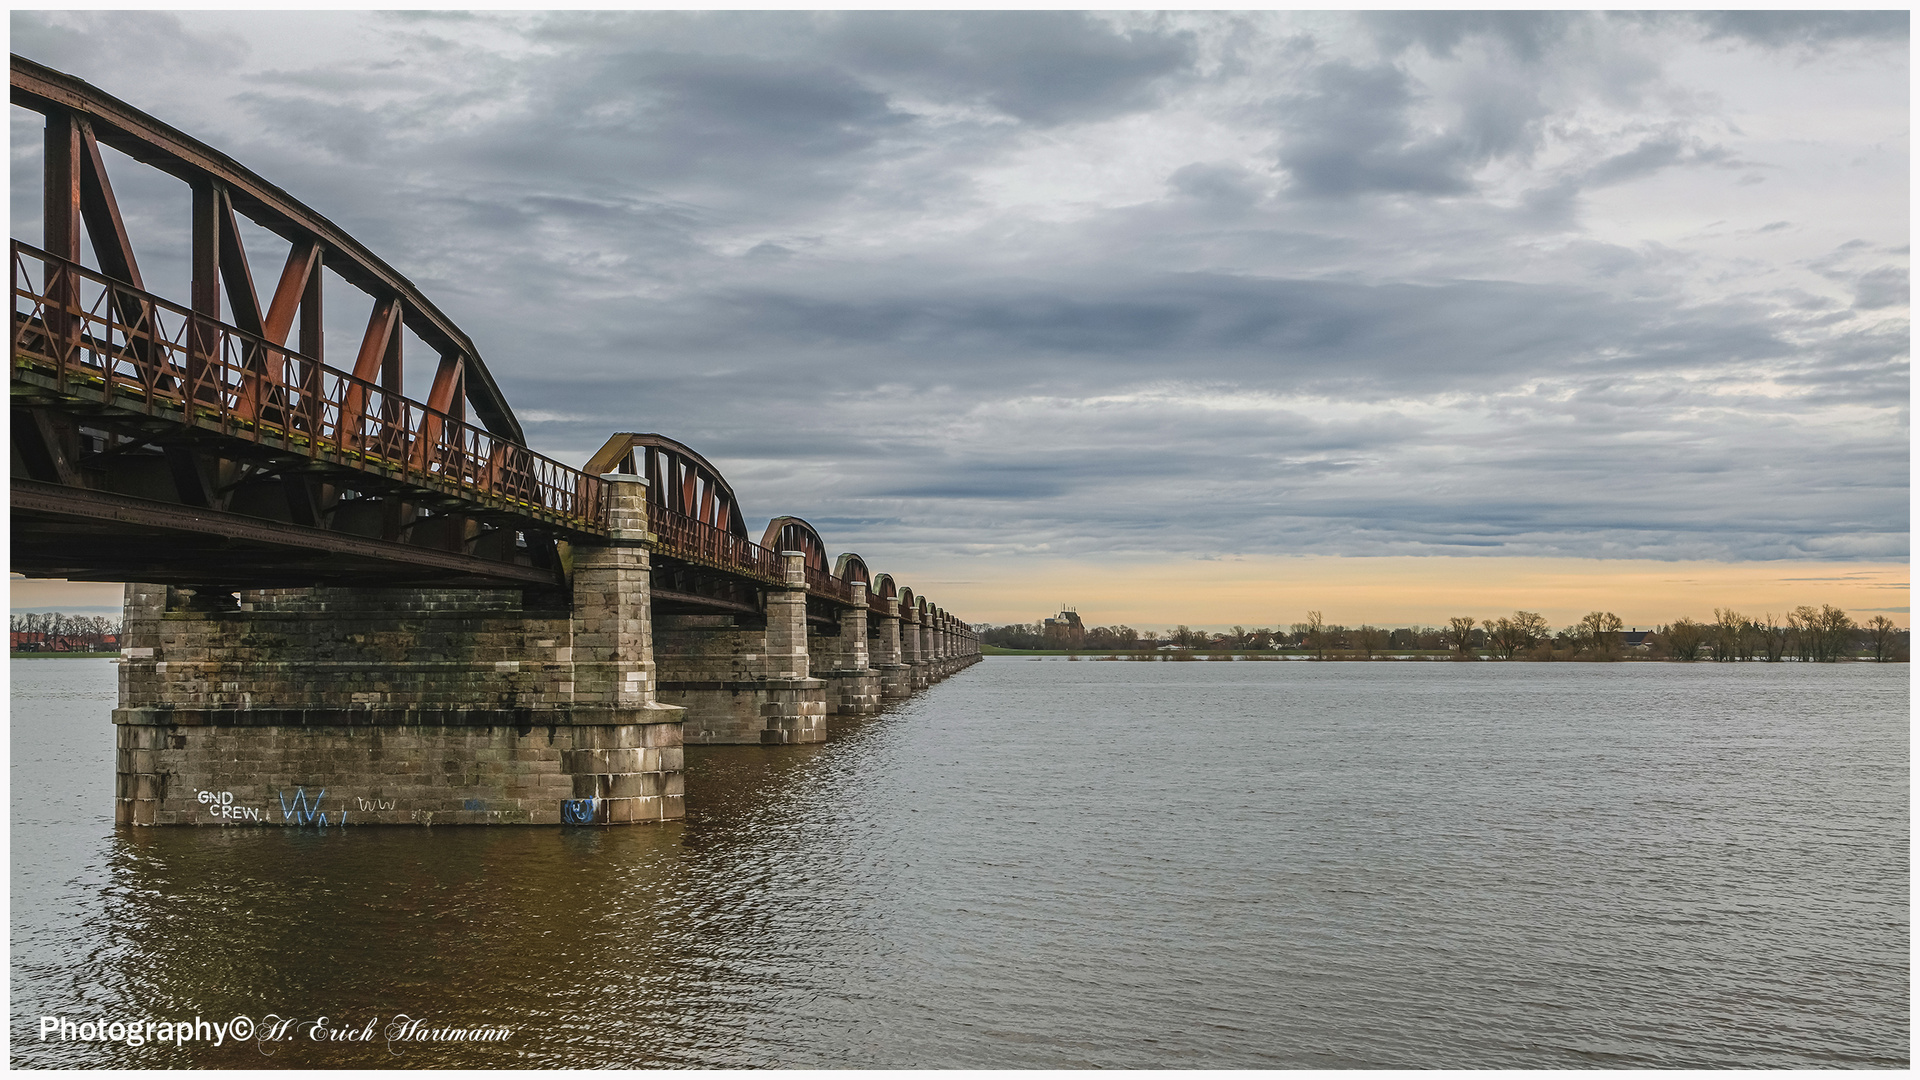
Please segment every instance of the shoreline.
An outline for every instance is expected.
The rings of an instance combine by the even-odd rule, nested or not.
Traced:
[[[1237,652],[1222,654],[1200,651],[1173,653],[1099,652],[1060,650],[1007,650],[983,646],[981,656],[986,657],[1066,658],[1074,661],[1131,662],[1303,662],[1326,663],[1411,662],[1557,664],[1575,663],[1584,664],[1718,664],[1815,663],[1794,656],[1771,662],[1762,660],[1718,661],[1709,659],[1685,660],[1644,656],[1596,658],[1588,657],[1544,659],[1518,657],[1507,659],[1480,653],[1467,660],[1442,652],[1383,652],[1370,657],[1357,654],[1330,655],[1324,658],[1295,652],[1275,653]],[[1882,663],[1869,657],[1840,657],[1830,663]],[[1902,664],[1910,662],[1903,658],[1882,662]]]
[[[122,655],[118,652],[10,652],[10,659],[118,659]]]

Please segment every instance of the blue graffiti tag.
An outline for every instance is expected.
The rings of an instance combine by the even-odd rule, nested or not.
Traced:
[[[328,824],[326,815],[320,812],[320,805],[326,794],[326,789],[322,789],[309,805],[303,788],[299,787],[290,806],[283,792],[277,792],[284,820],[304,824],[318,823],[322,828]],[[346,812],[344,808],[338,815],[338,825],[346,824]]]
[[[563,800],[561,808],[564,823],[577,825],[590,824],[594,822],[596,798]]]

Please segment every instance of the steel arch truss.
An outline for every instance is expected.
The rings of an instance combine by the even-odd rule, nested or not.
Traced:
[[[470,339],[408,280],[327,219],[220,152],[79,80],[15,56],[10,70],[12,103],[44,116],[43,248],[11,243],[14,570],[36,576],[164,582],[233,588],[338,583],[560,584],[567,540],[605,535],[599,480],[534,453]],[[191,284],[185,304],[149,292],[102,151],[103,145],[187,184],[191,194]],[[371,316],[349,366],[329,366],[322,331],[323,267],[371,298]],[[268,294],[256,289],[238,223],[244,218],[288,241],[286,264]],[[423,401],[407,398],[403,327],[431,349]]]

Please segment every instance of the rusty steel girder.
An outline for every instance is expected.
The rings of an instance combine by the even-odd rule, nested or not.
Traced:
[[[334,224],[223,154],[71,76],[15,56],[11,66],[11,101],[45,116],[44,248],[12,243],[13,570],[35,576],[238,585],[406,582],[552,586],[564,580],[566,542],[605,535],[601,481],[533,452],[472,342],[411,283]],[[179,304],[148,291],[102,153],[103,144],[187,183],[192,193],[190,298]],[[370,296],[372,314],[349,370],[326,364],[322,331],[323,267]],[[256,291],[238,224],[244,216],[288,241],[287,263],[269,298]],[[402,327],[435,351],[423,400],[407,397]],[[80,262],[88,240],[98,269]]]
[[[10,75],[12,104],[46,115],[46,190],[44,248],[58,258],[78,264],[83,219],[105,274],[139,288],[138,267],[97,147],[101,143],[189,184],[193,193],[193,311],[220,320],[223,291],[241,328],[285,344],[299,316],[302,353],[324,362],[319,319],[321,265],[375,300],[374,317],[358,350],[354,375],[379,381],[395,395],[403,390],[396,326],[403,325],[437,352],[429,403],[458,415],[468,403],[485,428],[508,441],[525,444],[525,435],[470,338],[406,278],[332,222],[224,154],[79,79],[13,55]],[[292,244],[286,267],[267,307],[256,296],[233,218],[242,215]]]
[[[46,118],[42,248],[12,242],[13,569],[30,575],[239,587],[443,583],[550,590],[565,584],[570,543],[606,536],[603,473],[626,473],[647,479],[656,602],[670,610],[760,614],[766,589],[784,586],[780,551],[802,552],[810,622],[831,625],[852,601],[854,581],[870,585],[868,607],[883,614],[895,584],[850,552],[831,563],[821,535],[800,517],[775,517],[757,544],[749,536],[732,488],[708,460],[661,434],[618,433],[579,471],[535,453],[470,338],[407,279],[326,218],[217,150],[76,78],[12,56],[11,101]],[[192,193],[190,297],[180,304],[147,291],[100,146],[186,182]],[[328,365],[323,322],[323,269],[370,297],[369,321],[349,364]],[[244,217],[289,242],[285,267],[267,295],[256,289],[238,225]],[[429,375],[409,380],[403,328],[433,350]],[[98,268],[82,264],[82,243],[89,243]],[[408,383],[429,387],[422,399],[406,395]],[[920,599],[920,616],[947,618]]]

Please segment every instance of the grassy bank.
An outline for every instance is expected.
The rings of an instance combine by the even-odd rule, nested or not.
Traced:
[[[1299,659],[1312,659],[1311,654],[1301,650],[1197,651],[1193,650],[1175,651],[1028,650],[1017,650],[981,645],[979,651],[985,656],[1064,657],[1085,660],[1147,660],[1180,661],[1232,660],[1253,661]],[[1424,652],[1404,650],[1377,654],[1373,659],[1452,659],[1453,653],[1444,651]],[[1362,660],[1367,658],[1358,653],[1348,654],[1330,654],[1326,660]]]
[[[85,659],[118,658],[120,654],[116,652],[21,652],[17,651],[9,653],[12,659]]]

